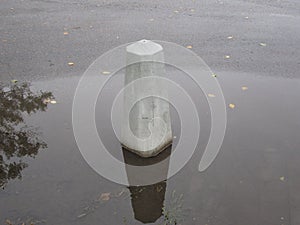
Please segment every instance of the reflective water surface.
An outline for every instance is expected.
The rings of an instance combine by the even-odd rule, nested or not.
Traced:
[[[113,183],[101,177],[92,170],[83,159],[78,149],[73,135],[71,119],[73,96],[79,77],[64,77],[51,80],[38,81],[31,84],[31,92],[28,86],[20,84],[0,88],[1,107],[0,154],[1,158],[0,183],[2,188],[0,192],[0,223],[23,224],[108,224],[206,224],[210,225],[239,224],[247,225],[260,224],[300,224],[300,137],[299,79],[274,78],[268,75],[227,72],[216,73],[223,89],[227,105],[234,104],[234,108],[228,107],[228,121],[226,134],[222,148],[215,162],[204,173],[199,173],[197,168],[209,136],[210,124],[209,109],[203,93],[199,92],[195,84],[181,73],[177,72],[172,74],[172,78],[186,89],[194,100],[199,112],[201,127],[201,135],[199,145],[192,159],[180,172],[170,179],[152,185],[127,187]],[[98,131],[105,144],[115,157],[130,164],[141,165],[155,162],[169,156],[173,149],[168,149],[157,157],[149,160],[142,159],[122,149],[113,132],[108,118],[111,101],[122,85],[122,81],[115,80],[106,87],[103,94],[105,100],[97,102],[96,119]],[[172,124],[175,146],[180,136],[180,124],[177,113],[172,109]],[[56,104],[52,104],[44,99],[51,99],[55,96]],[[136,179],[127,169],[128,179]],[[157,172],[167,174],[168,167]]]

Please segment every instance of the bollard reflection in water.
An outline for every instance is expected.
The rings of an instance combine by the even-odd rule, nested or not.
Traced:
[[[155,184],[143,186],[137,186],[133,185],[128,187],[130,191],[131,195],[131,201],[135,219],[143,223],[153,223],[162,216],[166,189],[166,179],[168,171],[169,161],[169,157],[171,153],[171,146],[165,150],[155,157],[147,158],[143,158],[135,154],[128,151],[123,148],[122,150],[125,163],[130,165],[141,166],[151,165],[166,159],[166,163],[162,165],[155,168],[155,170],[151,171],[153,176],[160,176],[165,178],[164,181]],[[147,176],[151,176],[151,172],[147,175],[139,174],[134,171],[131,167],[126,166],[126,170],[129,184],[135,184],[143,179],[147,179]]]

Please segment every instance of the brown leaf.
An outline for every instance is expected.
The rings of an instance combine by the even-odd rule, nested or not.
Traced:
[[[100,200],[104,201],[108,201],[110,198],[110,194],[112,193],[102,193],[100,197]]]

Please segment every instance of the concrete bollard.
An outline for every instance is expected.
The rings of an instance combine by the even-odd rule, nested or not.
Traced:
[[[142,157],[151,157],[156,155],[172,144],[172,136],[169,103],[163,99],[167,99],[167,91],[163,84],[165,82],[160,82],[157,78],[165,76],[165,71],[164,64],[158,62],[163,62],[164,58],[163,49],[161,45],[148,40],[142,40],[127,46],[126,58],[127,64],[125,77],[124,104],[124,108],[121,143],[124,148],[137,154]]]

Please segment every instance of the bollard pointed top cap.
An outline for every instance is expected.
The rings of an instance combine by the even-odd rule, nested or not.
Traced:
[[[137,55],[144,56],[153,55],[163,50],[162,46],[152,41],[143,39],[143,40],[138,41],[128,46],[127,47],[126,49],[128,53],[136,54]]]

